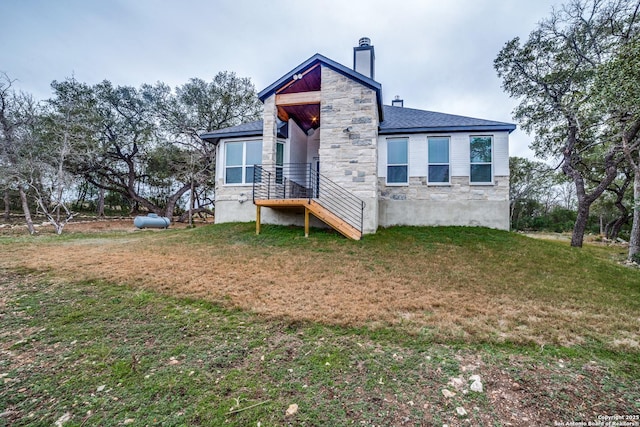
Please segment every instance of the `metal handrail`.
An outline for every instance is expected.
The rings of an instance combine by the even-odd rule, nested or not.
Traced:
[[[253,188],[253,201],[260,200],[285,199],[308,199],[310,204],[312,200],[339,217],[362,233],[365,202],[353,194],[314,169],[311,163],[290,163],[281,165],[254,165]]]

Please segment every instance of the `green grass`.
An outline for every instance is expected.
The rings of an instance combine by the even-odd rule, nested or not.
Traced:
[[[637,383],[640,365],[636,356],[573,348],[570,355],[560,349],[490,345],[473,346],[437,344],[393,330],[329,327],[313,323],[268,321],[244,312],[226,310],[205,302],[167,297],[127,287],[97,282],[53,282],[44,275],[16,275],[7,273],[1,283],[8,302],[1,313],[3,329],[0,344],[12,357],[2,356],[0,371],[4,384],[0,391],[0,410],[10,414],[0,418],[0,425],[51,425],[67,412],[72,417],[66,425],[121,425],[128,419],[135,425],[289,425],[349,425],[353,422],[379,425],[420,424],[456,421],[455,407],[466,407],[472,424],[501,425],[501,415],[487,395],[503,376],[532,388],[523,396],[543,419],[579,419],[575,406],[577,401],[597,403],[599,413],[637,412],[640,393]],[[440,394],[452,377],[473,373],[481,374],[488,393],[460,392],[449,399]],[[299,404],[299,412],[289,418],[284,412],[291,403]],[[578,388],[574,383],[576,377],[582,377]],[[466,371],[468,365],[476,365],[473,371]],[[559,368],[561,358],[568,362]]]
[[[469,322],[466,335],[430,327],[401,324],[330,325],[291,317],[267,318],[217,302],[168,296],[136,286],[66,278],[51,269],[45,271],[16,266],[0,270],[0,426],[51,426],[65,414],[71,416],[64,426],[101,425],[226,425],[249,426],[304,425],[312,426],[375,425],[552,425],[556,421],[596,421],[598,415],[640,413],[640,358],[637,348],[611,346],[607,336],[619,329],[630,328],[620,321],[640,318],[640,272],[616,264],[622,257],[617,248],[592,247],[576,250],[560,243],[534,240],[511,233],[475,228],[389,228],[356,243],[324,230],[314,230],[306,240],[299,228],[265,226],[261,235],[255,237],[253,224],[229,224],[163,233],[136,234],[135,238],[152,252],[189,245],[194,253],[227,252],[240,246],[248,258],[276,257],[284,250],[342,270],[357,268],[393,278],[417,279],[433,266],[426,264],[431,257],[452,258],[452,267],[436,270],[451,277],[440,285],[454,291],[524,300],[524,304],[547,306],[582,314],[595,310],[596,317],[576,317],[584,322],[561,319],[546,324],[587,337],[572,346],[547,341],[544,345],[526,340],[504,340],[483,334]],[[48,249],[97,236],[91,233],[31,239],[3,238],[2,256],[11,257],[15,248]],[[469,392],[469,375],[481,375],[485,392]],[[101,234],[100,239],[132,239],[131,234]],[[286,409],[295,402],[300,408],[295,415],[285,416]],[[458,376],[464,380],[460,389],[447,384]],[[468,410],[466,418],[455,415],[458,405]],[[450,399],[441,394],[443,388],[456,392]],[[525,316],[515,320],[527,325]]]

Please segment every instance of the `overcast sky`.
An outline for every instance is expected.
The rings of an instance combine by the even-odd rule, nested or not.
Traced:
[[[562,4],[562,0],[297,0],[52,0],[0,0],[0,70],[17,80],[16,87],[32,94],[39,100],[51,96],[50,83],[74,75],[77,80],[93,84],[107,79],[117,85],[138,85],[162,81],[174,87],[186,83],[192,76],[208,80],[220,71],[233,71],[242,77],[250,77],[259,92],[317,52],[349,67],[353,65],[353,48],[362,36],[369,37],[376,50],[375,77],[382,84],[384,104],[390,104],[395,95],[399,95],[409,107],[513,123],[511,112],[517,103],[505,95],[492,63],[503,44],[515,37],[526,38],[538,22]],[[532,137],[517,129],[511,136],[511,155],[531,156],[528,147]]]

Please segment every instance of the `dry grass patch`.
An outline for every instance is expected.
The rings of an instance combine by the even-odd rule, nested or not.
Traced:
[[[98,237],[57,239],[49,238],[18,241],[0,245],[1,267],[49,270],[68,279],[100,279],[160,291],[167,294],[197,298],[258,313],[273,318],[351,326],[397,326],[416,334],[425,334],[438,341],[534,343],[540,345],[583,345],[592,341],[604,343],[607,347],[637,350],[640,332],[640,272],[627,269],[593,254],[588,249],[574,250],[561,243],[537,241],[505,232],[467,228],[399,228],[384,230],[359,242],[352,242],[327,232],[315,231],[309,239],[301,238],[299,228],[267,227],[261,236],[254,236],[251,224],[210,226],[181,231],[128,233]]]
[[[637,355],[576,348],[532,348],[527,346],[435,344],[427,337],[408,334],[400,327],[374,329],[333,327],[313,322],[281,321],[196,300],[175,298],[133,287],[94,281],[52,280],[50,273],[5,272],[0,277],[0,292],[6,299],[0,310],[0,425],[23,426],[141,425],[322,426],[381,425],[556,425],[562,422],[595,421],[601,414],[634,414],[640,406]],[[299,408],[294,415],[285,414],[293,403]],[[482,392],[472,387],[472,381],[482,381]],[[467,415],[458,415],[458,408],[465,408]]]

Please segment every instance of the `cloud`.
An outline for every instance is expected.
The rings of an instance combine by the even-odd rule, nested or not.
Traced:
[[[259,91],[315,53],[320,53],[347,66],[353,65],[352,48],[362,36],[370,37],[376,50],[376,79],[382,83],[385,103],[389,103],[396,94],[404,98],[408,106],[510,122],[515,102],[502,93],[493,65],[493,60],[504,43],[516,36],[525,37],[559,0],[539,0],[535,2],[518,2],[511,0],[458,0],[438,1],[408,0],[397,2],[377,0],[327,0],[316,2],[275,0],[269,1],[195,0],[180,2],[165,0],[118,0],[103,2],[81,0],[51,1],[23,0],[0,3],[4,27],[0,35],[0,70],[19,80],[18,87],[41,99],[50,96],[50,82],[74,75],[78,80],[93,83],[106,79],[123,86],[162,81],[172,86],[183,84],[193,77],[209,79],[222,70],[235,71],[239,76],[251,77]],[[517,131],[512,136],[513,150],[519,154],[529,138]]]

